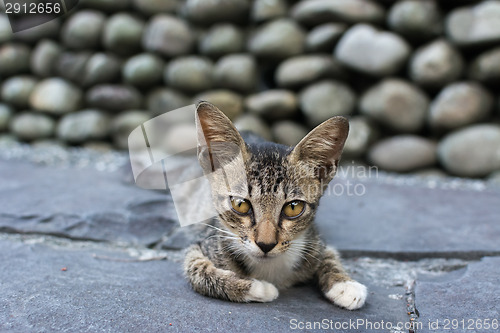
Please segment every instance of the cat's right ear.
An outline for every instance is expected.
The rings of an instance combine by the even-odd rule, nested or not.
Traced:
[[[221,166],[222,163],[228,163],[238,156],[246,157],[247,153],[246,145],[243,139],[229,118],[224,113],[211,103],[203,101],[197,105],[195,118],[196,120],[198,151],[198,158],[202,167],[205,172],[212,172]]]

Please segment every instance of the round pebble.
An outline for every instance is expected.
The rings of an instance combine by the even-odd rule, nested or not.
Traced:
[[[271,131],[267,124],[261,120],[261,118],[251,114],[244,114],[237,119],[234,123],[235,127],[240,131],[247,131],[252,132],[263,138],[267,140],[271,140],[272,136]]]
[[[130,0],[118,0],[120,1],[112,0],[81,0],[82,5],[88,8],[91,8],[111,13],[126,10],[130,7]]]
[[[85,75],[86,70],[86,66],[91,56],[90,52],[86,51],[82,51],[80,52],[65,52],[60,55],[56,63],[55,67],[55,71],[58,76],[71,81],[78,84],[82,81],[82,79]]]
[[[29,107],[29,98],[37,83],[37,81],[34,77],[28,76],[16,76],[8,79],[4,81],[1,90],[1,100],[13,106],[21,109]]]
[[[231,89],[245,93],[251,92],[255,90],[257,83],[258,68],[255,60],[252,55],[242,54],[226,55],[219,59],[214,68],[213,74],[215,85],[219,88],[224,88]]]
[[[178,0],[132,0],[132,6],[143,14],[149,16],[155,15],[161,13],[175,13],[180,6],[181,2]]]
[[[447,171],[455,175],[465,177],[483,177],[497,170],[500,170],[500,126],[491,124],[481,124],[468,127],[454,132],[445,137],[440,143],[438,149],[438,155],[441,163]]]
[[[366,117],[360,116],[350,118],[349,123],[349,134],[344,146],[343,153],[344,155],[348,155],[351,157],[360,157],[364,155],[368,150],[368,149],[378,136],[378,131],[375,125],[372,121]]]
[[[52,76],[55,72],[55,68],[58,60],[62,52],[61,46],[55,42],[51,40],[46,39],[39,42],[34,49],[31,55],[30,63],[32,72],[38,76],[43,77],[47,77]]]
[[[120,55],[128,55],[136,53],[141,47],[141,42],[145,26],[143,20],[135,16],[125,13],[118,13],[110,17],[105,25],[102,37],[102,43],[106,49]]]
[[[123,68],[122,75],[125,82],[137,86],[147,86],[155,84],[161,81],[165,64],[161,58],[153,54],[143,53],[132,57],[128,59]]]
[[[350,115],[354,110],[356,103],[356,96],[352,90],[346,85],[338,81],[330,80],[326,80],[310,85],[301,91],[299,97],[301,108],[311,126],[315,126],[328,119],[331,117],[341,115]]]
[[[366,0],[338,0],[334,1],[328,0],[302,0],[292,9],[291,14],[293,18],[302,24],[313,26],[324,23],[341,21],[349,23],[357,23],[361,22],[374,23],[380,23],[383,21],[385,14],[383,7],[374,1]]]
[[[99,52],[92,55],[87,61],[83,77],[81,84],[86,87],[89,87],[97,84],[104,83],[109,83],[115,81],[120,76],[121,72],[121,62],[118,58],[111,54],[103,53]]]
[[[109,130],[109,120],[108,116],[97,110],[85,110],[74,113],[68,114],[62,117],[57,128],[57,137],[66,142],[75,144],[77,143],[81,143],[92,140],[101,140],[107,137]]]
[[[17,43],[7,43],[0,46],[0,76],[4,77],[13,75],[18,74],[22,74],[28,72],[30,67],[30,48],[25,45]]]
[[[500,81],[500,46],[481,54],[471,63],[469,71],[469,77],[476,80],[489,83],[496,83]]]
[[[8,16],[2,12],[1,14],[0,12],[0,44],[2,44],[11,41],[13,37],[12,29],[10,23]]]
[[[307,51],[312,52],[326,52],[331,53],[340,38],[347,29],[347,25],[342,23],[325,23],[314,28],[309,32],[306,38],[305,45]]]
[[[296,22],[289,19],[278,19],[265,24],[258,29],[250,39],[248,43],[248,48],[250,52],[259,57],[281,59],[300,54],[304,51],[305,37],[305,31]]]
[[[192,92],[198,92],[210,89],[213,85],[213,64],[209,59],[197,56],[188,56],[175,59],[170,62],[165,69],[165,73],[164,75],[166,84],[175,89],[179,89],[183,91]]]
[[[410,135],[399,135],[377,142],[374,146],[370,148],[368,158],[373,164],[385,170],[397,172],[408,172],[433,166],[437,162],[436,149],[436,144],[429,140],[418,136]]]
[[[298,107],[298,100],[294,93],[288,90],[279,90],[267,90],[257,94],[249,95],[245,100],[244,105],[246,110],[251,113],[270,120],[283,119],[289,119],[296,114]]]
[[[312,83],[321,79],[336,78],[340,78],[345,77],[345,72],[341,65],[332,57],[328,55],[301,55],[299,56],[292,57],[280,63],[275,72],[275,81],[279,87],[288,88],[297,88]]]
[[[10,124],[10,131],[18,138],[26,141],[30,141],[38,139],[47,138],[51,137],[54,133],[55,127],[55,123],[53,119],[46,115],[37,113],[29,112],[25,112],[14,116]]]
[[[78,88],[69,82],[59,78],[50,78],[41,81],[36,85],[29,99],[31,107],[37,110],[57,115],[59,115],[75,111],[79,108],[82,102],[82,91]]]
[[[147,25],[142,38],[142,45],[145,50],[153,52],[157,52],[168,57],[173,57],[189,53],[193,49],[195,42],[195,37],[186,22],[174,16],[163,14],[159,14],[151,18]]]
[[[403,0],[395,3],[391,8],[387,19],[389,27],[394,31],[410,39],[421,40],[429,39],[442,33],[443,29],[442,17],[437,2],[426,0]]]
[[[474,82],[458,82],[449,85],[442,90],[431,104],[429,117],[430,123],[434,128],[450,130],[484,120],[490,113],[493,107],[493,97],[488,91],[479,84]]]
[[[80,10],[68,18],[62,28],[61,35],[61,39],[64,45],[70,48],[77,49],[91,49],[99,46],[102,33],[106,21],[106,17],[103,13],[93,10]]]
[[[208,56],[217,57],[233,53],[238,53],[244,51],[245,45],[245,37],[241,29],[231,24],[216,24],[210,28],[206,34],[200,39],[199,48],[201,53]]]
[[[371,118],[395,131],[406,133],[416,132],[422,129],[426,121],[428,109],[430,101],[426,94],[416,86],[404,80],[390,78],[384,80],[367,90],[361,98],[360,105],[361,112]]]
[[[287,4],[285,0],[254,0],[251,11],[251,17],[253,21],[258,23],[286,16],[288,8]]]
[[[421,47],[416,51],[410,61],[409,72],[411,79],[422,86],[431,87],[442,87],[447,84],[456,80],[461,76],[464,66],[464,62],[460,53],[447,41],[443,39],[439,39]]]
[[[351,68],[370,75],[377,76],[387,76],[398,72],[405,63],[410,54],[410,47],[407,42],[396,34],[386,31],[380,31],[369,25],[363,24],[357,24],[349,29],[343,36],[338,43],[335,49],[335,55],[340,62]]]
[[[86,92],[86,102],[87,106],[98,109],[118,112],[130,109],[139,109],[142,105],[142,97],[139,91],[131,86],[110,84],[103,84],[99,85],[96,85]]]

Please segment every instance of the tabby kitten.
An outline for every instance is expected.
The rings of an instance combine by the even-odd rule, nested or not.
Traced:
[[[278,289],[284,289],[300,282],[315,281],[328,300],[339,306],[351,310],[360,308],[365,302],[367,291],[365,286],[351,279],[343,269],[339,256],[335,250],[325,246],[318,236],[314,223],[315,214],[321,195],[335,173],[349,129],[348,121],[342,117],[334,117],[322,123],[313,130],[294,147],[255,140],[245,142],[230,120],[215,106],[207,102],[197,104],[196,121],[198,133],[198,159],[210,184],[213,203],[218,214],[211,225],[213,232],[203,242],[189,247],[183,267],[193,289],[203,295],[238,302],[270,302],[278,297]]]

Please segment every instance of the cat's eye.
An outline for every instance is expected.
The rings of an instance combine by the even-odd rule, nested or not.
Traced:
[[[231,202],[232,210],[241,215],[245,215],[249,213],[251,206],[249,201],[242,198],[235,197],[230,197]]]
[[[290,218],[294,218],[298,217],[303,213],[305,209],[305,205],[303,201],[297,200],[290,202],[284,206],[283,210],[283,214],[287,217]]]

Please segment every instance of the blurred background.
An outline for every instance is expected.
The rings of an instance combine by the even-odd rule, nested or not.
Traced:
[[[127,149],[127,139],[132,130],[146,121],[166,112],[203,100],[213,102],[232,119],[239,129],[253,131],[265,138],[293,146],[312,128],[333,115],[350,117],[351,131],[345,148],[344,163],[375,164],[383,170],[434,176],[486,177],[500,181],[500,1],[420,0],[381,1],[369,0],[84,0],[66,16],[13,35],[7,15],[0,13],[0,142],[27,142],[38,145],[82,146],[97,149]],[[181,116],[170,134],[182,145],[195,124]]]

